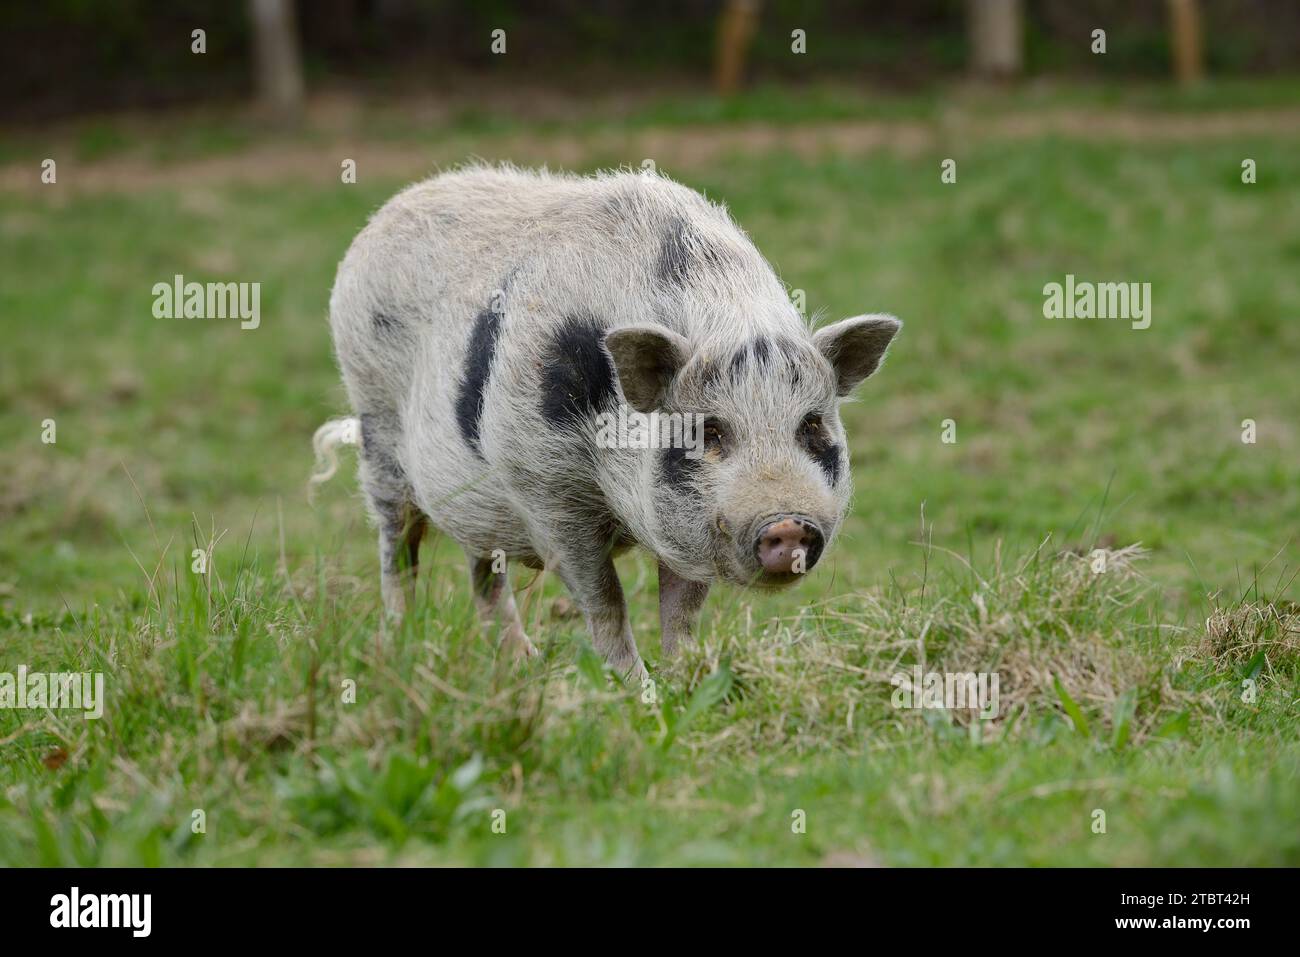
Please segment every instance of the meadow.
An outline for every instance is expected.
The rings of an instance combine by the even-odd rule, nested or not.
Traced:
[[[103,671],[109,698],[101,721],[69,711],[0,710],[0,865],[494,864],[1300,865],[1300,615],[1295,577],[1300,560],[1300,115],[1276,89],[1242,86],[1219,98],[1143,97],[1125,105],[1070,93],[1044,104],[896,100],[863,115],[851,95],[752,95],[724,111],[668,101],[571,125],[524,115],[400,124],[394,110],[266,134],[229,119],[102,121],[10,140],[0,159],[0,671]],[[906,323],[884,367],[846,410],[857,496],[836,548],[800,587],[774,595],[715,587],[695,645],[660,662],[654,561],[634,552],[619,561],[638,639],[656,682],[652,700],[603,671],[553,577],[515,572],[520,607],[543,657],[520,665],[500,658],[475,625],[460,548],[436,537],[424,543],[419,603],[398,631],[382,632],[375,551],[349,460],[309,504],[312,430],[345,408],[325,322],[334,267],[367,216],[407,181],[473,157],[587,170],[644,161],[725,204],[815,316],[891,311]],[[894,708],[892,675],[913,668],[1000,674],[1000,716]],[[260,281],[262,323],[154,318],[151,288],[179,274],[196,281]],[[1043,317],[1043,286],[1066,278],[1152,284],[1152,323]],[[59,157],[57,184],[38,182],[44,156]],[[357,183],[340,182],[342,159],[357,159]],[[956,159],[956,183],[940,181],[946,158]],[[192,571],[194,550],[211,553],[205,572]]]

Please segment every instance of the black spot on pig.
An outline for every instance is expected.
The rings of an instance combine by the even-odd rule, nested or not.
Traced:
[[[541,380],[541,414],[549,424],[562,428],[571,427],[585,418],[613,404],[616,398],[615,375],[611,360],[601,344],[604,331],[594,318],[587,316],[569,316],[560,326],[546,351]]]
[[[833,487],[839,482],[842,464],[842,451],[840,446],[832,440],[830,436],[818,422],[815,427],[806,422],[799,432],[799,441],[809,456],[819,465],[826,477],[829,484]]]
[[[787,337],[782,336],[775,339],[776,348],[785,361],[785,373],[791,387],[798,387],[801,381],[802,369],[812,360],[809,353],[810,347],[802,344],[795,340]]]
[[[482,310],[477,316],[471,333],[455,408],[456,419],[462,436],[467,444],[480,456],[480,427],[485,391],[501,327],[501,316],[490,308]]]
[[[814,456],[827,478],[829,484],[833,487],[837,485],[840,478],[842,457],[840,446],[833,443]]]
[[[763,336],[759,336],[754,340],[752,348],[753,354],[756,362],[763,364],[767,364],[771,351],[770,344],[767,338]]]
[[[361,452],[368,466],[377,473],[376,478],[386,485],[405,481],[404,471],[392,453],[392,439],[387,418],[368,413],[361,413],[359,417],[361,436]]]
[[[669,225],[662,238],[656,273],[660,282],[671,287],[680,287],[686,285],[698,271],[721,268],[728,260],[727,253],[715,244],[702,238],[690,226],[684,218],[678,217]]]
[[[686,243],[686,227],[684,221],[677,219],[663,236],[657,267],[657,277],[664,285],[676,286],[684,285],[689,277],[691,266],[691,256]]]
[[[375,509],[379,516],[379,521],[385,537],[386,544],[390,550],[395,550],[401,537],[406,533],[409,522],[406,503],[402,500],[373,497],[372,502]],[[393,561],[392,556],[384,561],[386,566]]]
[[[732,356],[728,366],[729,375],[732,380],[736,380],[742,375],[748,360],[748,345],[742,345]]]
[[[400,329],[400,322],[392,313],[384,311],[375,311],[372,315],[372,324],[376,333],[381,336],[387,336]]]
[[[694,489],[693,480],[700,467],[701,457],[691,458],[686,456],[690,450],[683,446],[673,445],[665,450],[661,460],[660,479],[667,486],[679,491]]]

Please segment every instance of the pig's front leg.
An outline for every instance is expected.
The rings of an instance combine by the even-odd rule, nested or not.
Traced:
[[[661,630],[661,645],[664,658],[671,659],[675,654],[679,641],[693,637],[699,612],[709,590],[709,584],[682,579],[661,562],[658,567],[659,579],[659,599]]]
[[[549,565],[556,570],[584,615],[594,647],[616,671],[628,681],[639,683],[647,674],[634,640],[623,592],[608,544],[599,540],[568,539],[563,545],[551,548]]]

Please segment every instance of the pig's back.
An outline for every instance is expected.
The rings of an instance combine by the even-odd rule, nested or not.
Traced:
[[[539,340],[572,317],[591,316],[604,328],[651,320],[662,322],[691,339],[702,333],[679,298],[687,292],[710,304],[733,297],[735,283],[756,284],[741,300],[759,302],[763,293],[784,304],[784,292],[765,261],[723,211],[692,190],[656,175],[622,172],[583,177],[502,167],[476,166],[439,175],[405,189],[383,206],[356,238],[340,266],[331,299],[331,324],[340,365],[356,411],[400,410],[410,395],[415,363],[420,362],[422,404],[449,408],[454,404],[480,329],[496,325],[493,366],[512,356],[526,363]],[[697,268],[690,255],[701,248],[705,268]],[[495,310],[499,323],[484,322]]]
[[[569,185],[558,179],[543,189],[535,176],[508,170],[473,169],[434,177],[404,190],[386,203],[355,238],[338,269],[329,309],[336,353],[357,411],[376,404],[397,407],[408,387],[413,359],[432,341],[438,364],[450,373],[463,363],[468,331],[502,281],[508,264],[520,256],[529,225]]]

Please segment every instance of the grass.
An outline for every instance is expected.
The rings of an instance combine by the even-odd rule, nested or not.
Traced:
[[[1145,115],[1196,116],[1206,112],[1235,113],[1294,107],[1298,96],[1292,77],[1222,78],[1191,88],[1144,80],[1063,82],[1044,77],[1020,87],[954,86],[948,78],[895,91],[825,79],[793,83],[761,83],[728,98],[700,91],[698,78],[669,74],[634,91],[617,82],[623,74],[593,85],[590,78],[521,98],[517,82],[487,74],[460,81],[431,98],[411,91],[347,90],[322,98],[299,125],[286,127],[249,112],[241,101],[168,112],[161,124],[157,114],[82,119],[49,127],[15,128],[0,144],[0,162],[18,163],[55,154],[83,162],[134,156],[158,164],[233,155],[259,144],[329,146],[341,136],[366,144],[474,147],[479,140],[516,133],[540,138],[569,134],[630,133],[668,128],[707,129],[770,123],[792,131],[825,123],[934,122],[956,113],[979,119],[994,119],[1006,113],[1043,116],[1073,112],[1089,118],[1113,109]]]
[[[887,308],[907,323],[886,367],[847,411],[857,498],[837,550],[802,588],[773,597],[720,588],[706,606],[700,641],[669,666],[659,662],[653,563],[631,554],[621,564],[638,638],[657,679],[653,701],[604,674],[551,579],[515,578],[543,660],[518,668],[497,659],[474,625],[458,549],[444,540],[426,544],[421,602],[401,630],[381,641],[372,533],[366,528],[349,468],[307,505],[310,431],[343,406],[324,319],[333,267],[367,214],[403,184],[394,178],[325,187],[293,178],[259,186],[211,179],[147,190],[0,193],[0,324],[0,670],[104,671],[110,703],[101,722],[68,712],[0,711],[0,864],[580,863],[1177,864],[1299,864],[1296,547],[1300,510],[1296,308],[1300,303],[1300,137],[1281,128],[1265,136],[1115,144],[1050,133],[862,155],[775,149],[660,165],[727,204],[788,281],[830,318]],[[262,325],[153,319],[150,287],[173,276],[262,282]],[[933,671],[997,671],[1003,705],[999,719],[893,708],[891,676],[919,664]],[[1153,325],[1043,319],[1041,288],[1064,277],[1153,283]],[[647,120],[709,132],[729,119],[698,105],[667,103]],[[623,162],[595,125],[583,168]],[[217,127],[193,140],[238,153],[244,136]],[[492,159],[496,131],[447,133]],[[111,154],[123,136],[102,120],[83,135]],[[217,541],[207,574],[191,573],[191,552]],[[957,156],[958,184],[940,184],[939,161]],[[1259,184],[1240,184],[1244,156],[1258,161]],[[58,442],[41,443],[42,421],[53,418]],[[1257,442],[1240,441],[1245,418],[1256,420]],[[786,122],[788,95],[765,118]]]

